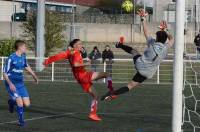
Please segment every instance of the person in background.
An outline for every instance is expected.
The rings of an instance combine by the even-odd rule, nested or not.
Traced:
[[[89,54],[89,58],[91,61],[91,66],[94,72],[95,71],[96,72],[97,71],[97,67],[99,63],[99,60],[97,60],[101,58],[101,54],[98,48],[97,47],[96,45],[93,49],[93,51]]]
[[[83,47],[82,46],[81,54],[83,58],[83,59],[87,58],[87,52],[85,48]]]
[[[197,48],[197,58],[200,59],[200,31],[199,34],[195,37],[194,42]]]
[[[106,72],[110,73],[111,76],[112,74],[112,65],[114,57],[114,55],[112,51],[111,50],[109,45],[106,45],[105,49],[102,53],[102,59],[103,63],[106,62]]]

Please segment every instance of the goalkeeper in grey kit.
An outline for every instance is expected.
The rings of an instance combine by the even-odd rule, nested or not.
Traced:
[[[146,17],[148,14],[142,9],[138,10],[138,14],[141,18],[144,34],[145,37],[147,42],[147,47],[142,55],[135,49],[133,49],[133,48],[123,44],[124,42],[120,40],[120,42],[116,44],[116,48],[120,48],[126,52],[132,55],[135,67],[137,71],[137,72],[134,76],[131,82],[129,82],[127,86],[122,87],[112,92],[113,93],[109,92],[101,97],[101,100],[111,100],[113,96],[123,94],[135,88],[146,80],[152,78],[153,76],[156,72],[158,67],[165,58],[166,58],[168,49],[172,47],[174,43],[174,40],[172,36],[167,30],[167,23],[164,21],[161,22],[160,27],[159,25],[160,31],[156,31],[156,39],[155,39],[148,35],[148,30],[147,26]]]

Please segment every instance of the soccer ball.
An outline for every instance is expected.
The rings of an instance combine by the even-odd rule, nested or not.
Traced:
[[[132,1],[128,0],[125,0],[122,4],[122,8],[127,12],[131,12],[133,9],[133,5]]]

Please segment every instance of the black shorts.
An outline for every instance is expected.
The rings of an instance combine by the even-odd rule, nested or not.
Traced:
[[[140,83],[144,82],[147,78],[147,77],[142,76],[138,71],[133,78],[132,80],[135,82],[139,82]]]

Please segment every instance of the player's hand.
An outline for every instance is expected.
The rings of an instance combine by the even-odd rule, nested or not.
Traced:
[[[167,23],[166,21],[161,21],[160,26],[159,27],[161,31],[164,31],[168,28]]]
[[[33,76],[34,79],[36,84],[40,83],[39,82],[39,80],[37,76]]]
[[[12,92],[16,92],[16,88],[14,84],[12,83],[9,84],[10,89]]]
[[[146,13],[144,9],[139,9],[139,11],[137,11],[137,13],[140,17],[144,17],[148,16],[148,15],[147,11]]]

